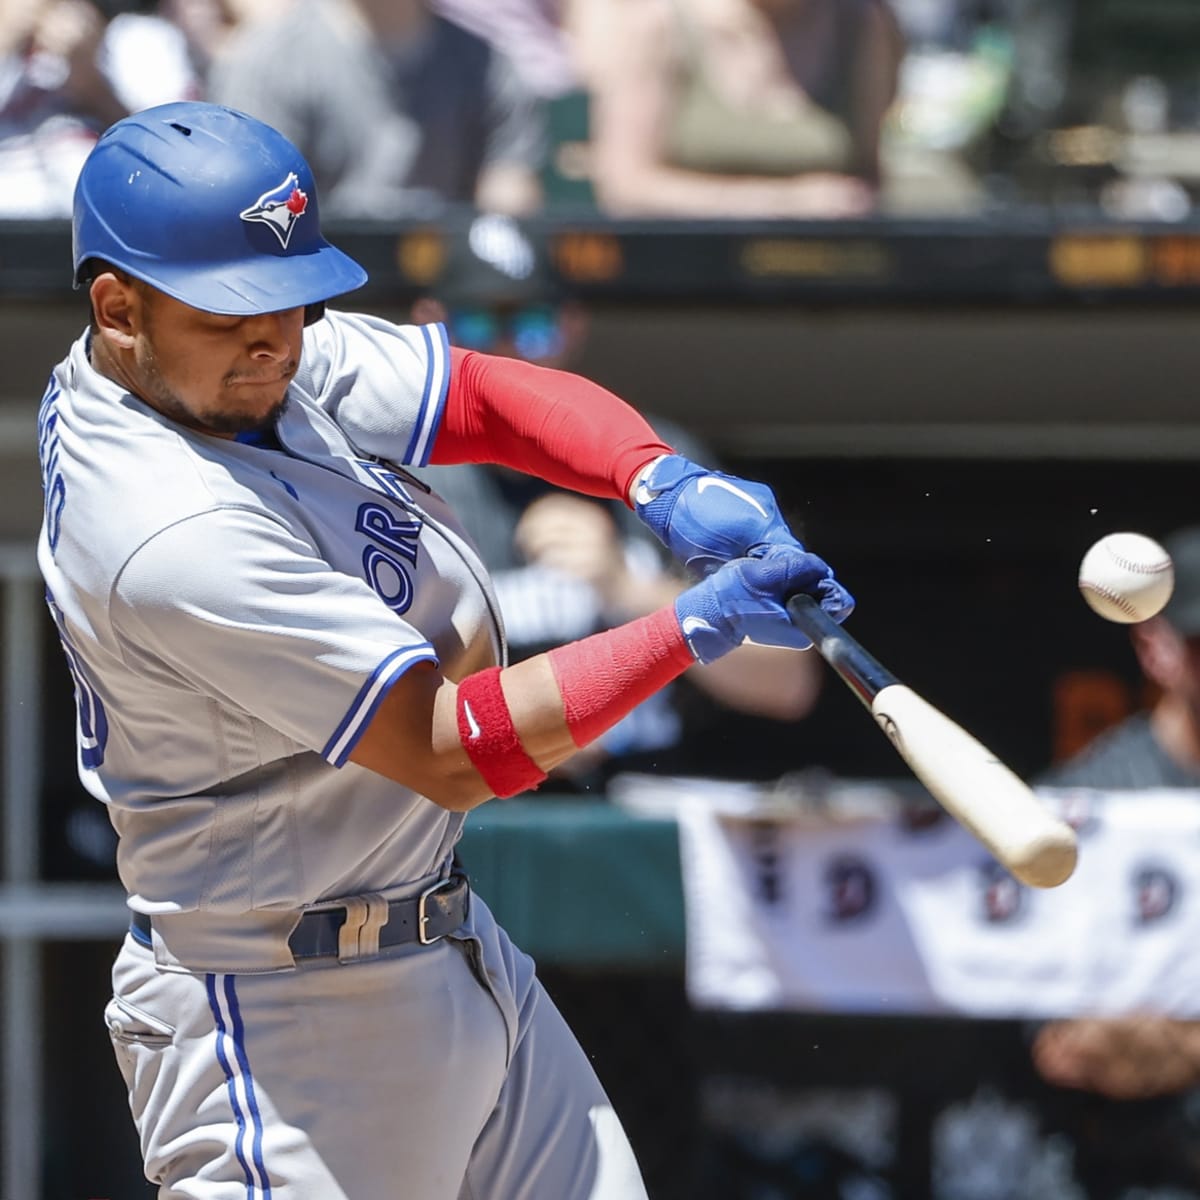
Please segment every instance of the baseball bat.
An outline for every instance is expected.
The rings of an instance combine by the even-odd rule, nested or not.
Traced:
[[[865,705],[908,766],[946,811],[968,830],[1021,882],[1039,888],[1057,887],[1070,877],[1078,860],[1075,831],[1049,813],[1026,784],[971,735],[887,670],[805,593],[788,599],[787,609],[793,624],[811,639],[817,651]]]

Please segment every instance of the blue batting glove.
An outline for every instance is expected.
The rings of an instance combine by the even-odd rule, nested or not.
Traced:
[[[656,462],[635,489],[634,501],[636,513],[682,564],[700,575],[708,575],[726,561],[746,555],[755,547],[766,545],[787,545],[799,551],[804,549],[781,516],[774,494],[768,486],[704,468],[681,456],[669,455]]]
[[[853,611],[854,599],[834,578],[828,565],[817,556],[792,546],[780,545],[763,548],[755,557],[736,558],[681,594],[674,604],[682,632],[695,658],[706,664],[728,653],[747,639],[759,644],[807,649],[812,642],[791,623],[784,602],[796,593],[805,592],[816,597],[824,611],[841,622]]]

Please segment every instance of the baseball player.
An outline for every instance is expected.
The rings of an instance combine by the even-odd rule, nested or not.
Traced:
[[[626,1139],[589,1064],[521,954],[453,863],[466,809],[538,786],[546,772],[692,664],[718,658],[745,639],[804,648],[781,603],[805,590],[840,620],[853,605],[826,565],[791,536],[767,487],[711,472],[672,453],[628,405],[580,377],[448,348],[441,326],[398,326],[372,316],[324,312],[324,301],[363,284],[363,269],[321,237],[311,171],[294,147],[272,128],[227,108],[188,102],[146,110],[118,122],[99,139],[76,184],[73,265],[91,300],[91,325],[53,372],[38,415],[45,508],[38,558],[77,693],[79,775],[112,816],[133,920],[115,964],[108,1024],[150,1177],[164,1200],[635,1200],[646,1195]],[[702,579],[660,612],[504,668],[504,639],[486,570],[453,514],[406,466],[473,461],[499,462],[596,496],[624,499]]]

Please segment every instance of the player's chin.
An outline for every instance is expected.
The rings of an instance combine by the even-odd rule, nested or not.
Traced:
[[[213,432],[224,434],[248,433],[271,428],[289,404],[285,384],[282,389],[277,385],[268,391],[264,390],[261,396],[247,396],[235,407],[227,406],[208,415],[205,424]]]

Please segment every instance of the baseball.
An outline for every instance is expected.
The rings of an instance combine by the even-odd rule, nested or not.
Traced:
[[[1107,620],[1127,624],[1144,621],[1158,614],[1170,598],[1174,583],[1174,571],[1171,558],[1162,546],[1147,536],[1130,532],[1116,532],[1101,538],[1087,551],[1082,560],[1078,580],[1080,590],[1085,600],[1094,611]]]

